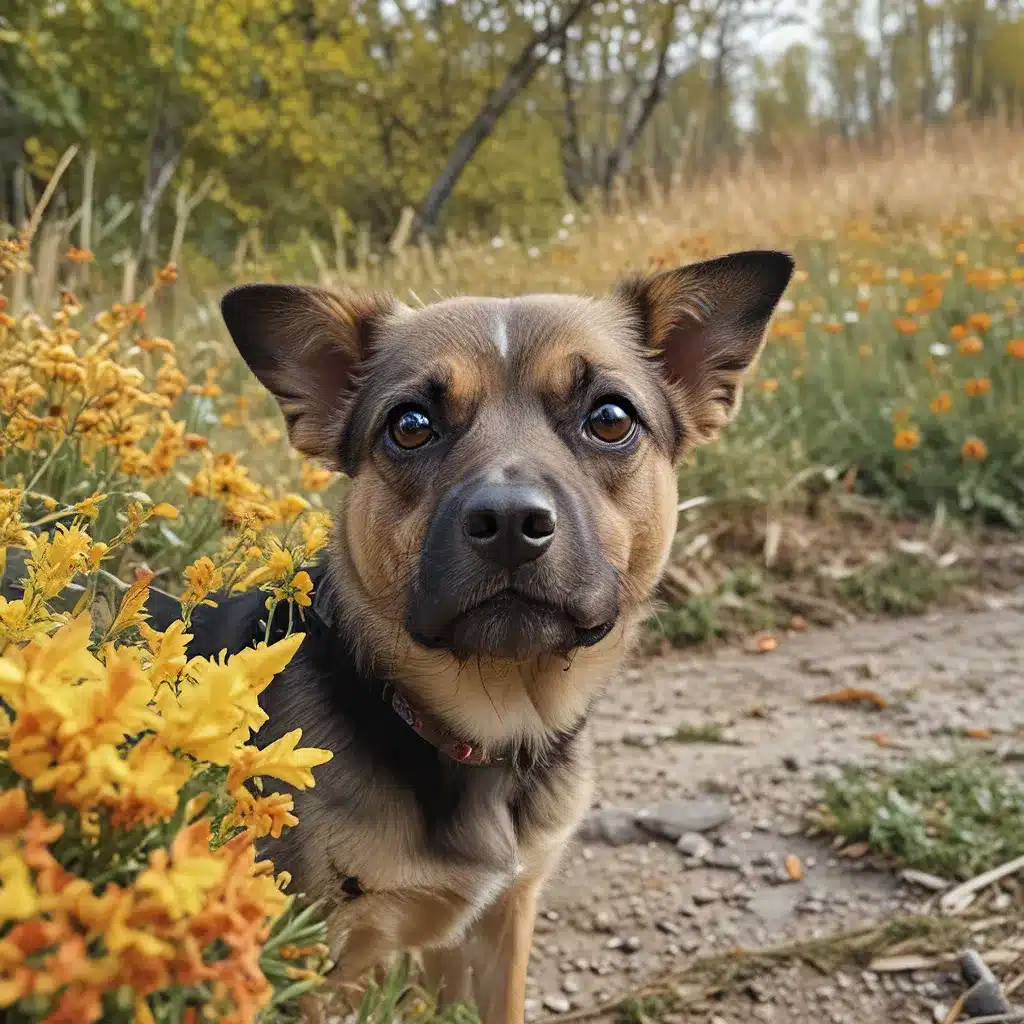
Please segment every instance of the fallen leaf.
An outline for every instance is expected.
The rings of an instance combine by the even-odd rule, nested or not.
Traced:
[[[864,842],[858,842],[845,847],[839,852],[839,856],[848,859],[859,859],[863,857],[868,853],[870,848],[868,843]]]
[[[790,879],[794,881],[800,881],[804,878],[803,866],[800,858],[795,855],[791,854],[785,858],[785,869]]]
[[[806,631],[808,628],[808,621],[803,615],[793,615],[790,621],[790,628],[796,631]]]
[[[854,687],[847,687],[811,698],[812,703],[850,704],[859,703],[868,703],[879,709],[886,709],[889,705],[888,700],[873,690]]]
[[[757,649],[759,653],[769,653],[775,651],[778,645],[777,639],[772,636],[763,636],[757,642]]]
[[[892,742],[888,734],[882,733],[872,733],[867,737],[878,746],[884,749],[892,746]]]
[[[983,740],[992,738],[993,734],[993,730],[988,727],[969,727],[964,730],[964,736],[972,739]]]

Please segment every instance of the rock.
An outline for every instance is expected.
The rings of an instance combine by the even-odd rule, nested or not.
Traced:
[[[588,813],[581,825],[578,834],[584,841],[603,842],[611,846],[619,846],[647,841],[647,834],[637,825],[635,812],[620,808],[597,809]]]
[[[677,841],[686,833],[703,833],[718,827],[732,819],[732,812],[728,804],[721,801],[704,799],[700,800],[671,799],[662,801],[653,807],[639,812],[634,820],[643,828],[654,835]]]
[[[571,1005],[569,999],[564,995],[556,993],[545,995],[542,1000],[543,1007],[553,1013],[560,1014],[569,1012]]]
[[[702,906],[716,902],[720,900],[721,895],[718,891],[708,888],[696,890],[692,897],[695,904]]]
[[[659,919],[654,923],[657,929],[665,934],[675,936],[679,934],[680,930],[679,926],[669,919]]]
[[[628,953],[635,953],[639,951],[641,947],[641,942],[638,936],[630,936],[625,939],[622,944],[623,950]]]
[[[569,995],[574,995],[580,993],[580,983],[573,975],[567,975],[562,981],[562,985],[561,985],[563,992]]]
[[[704,860],[713,850],[712,844],[698,832],[685,832],[679,838],[676,844],[676,849],[685,856],[698,860]]]
[[[615,919],[613,914],[608,909],[601,909],[594,914],[593,925],[594,930],[601,933],[610,934],[614,929]]]
[[[734,853],[726,849],[714,849],[705,859],[705,863],[709,866],[729,870],[740,870],[741,866],[740,858]]]

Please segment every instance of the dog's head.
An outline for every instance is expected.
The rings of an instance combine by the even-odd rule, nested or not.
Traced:
[[[413,309],[389,297],[336,295],[312,288],[259,284],[235,289],[223,299],[223,316],[240,353],[282,407],[294,447],[345,472],[351,478],[340,517],[347,610],[376,657],[429,663],[426,652],[455,664],[490,662],[540,663],[552,656],[618,645],[642,612],[667,558],[676,522],[675,468],[690,446],[711,439],[738,407],[742,375],[760,351],[767,323],[791,276],[792,260],[782,252],[745,252],[624,283],[604,298],[540,295],[509,299],[456,298]]]

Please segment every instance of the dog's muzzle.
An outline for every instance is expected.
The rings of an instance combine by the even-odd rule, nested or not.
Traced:
[[[545,652],[565,652],[596,644],[610,632],[618,616],[619,587],[616,573],[602,556],[600,542],[585,503],[559,482],[513,470],[478,475],[453,488],[439,504],[423,543],[419,572],[408,594],[406,626],[415,640],[426,647],[447,649],[460,658],[479,656],[520,659]]]

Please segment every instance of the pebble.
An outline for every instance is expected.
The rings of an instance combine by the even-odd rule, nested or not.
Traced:
[[[637,825],[636,814],[632,810],[620,808],[608,808],[589,811],[581,824],[578,834],[583,841],[602,842],[615,847],[647,841],[648,835]]]
[[[563,992],[569,995],[574,995],[580,993],[580,983],[573,975],[567,975],[562,981],[562,985],[561,985]]]
[[[704,906],[719,901],[722,895],[717,891],[709,888],[702,888],[693,893],[693,902],[699,906]]]
[[[610,911],[602,909],[597,911],[594,916],[593,926],[595,931],[603,933],[611,933],[614,928],[614,917]]]
[[[705,859],[705,863],[709,866],[722,869],[739,871],[741,868],[741,862],[739,856],[728,850],[722,849],[715,849]]]
[[[712,851],[712,844],[702,834],[695,832],[684,832],[677,841],[676,849],[685,856],[701,861],[705,859]]]
[[[679,934],[680,930],[679,926],[670,920],[666,919],[660,919],[655,922],[655,926],[657,929],[665,934],[674,936]]]
[[[639,951],[641,947],[641,942],[638,936],[629,936],[622,942],[622,947],[626,953],[634,953]]]
[[[565,995],[555,993],[544,996],[542,1001],[543,1007],[555,1014],[561,1014],[569,1012],[571,1005],[569,1000]]]

